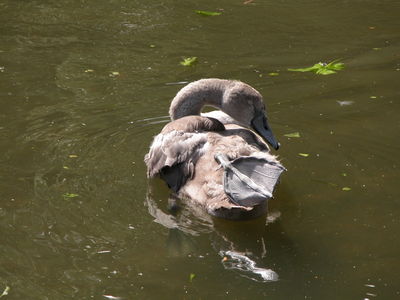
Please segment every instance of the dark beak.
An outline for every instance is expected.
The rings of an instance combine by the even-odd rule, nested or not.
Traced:
[[[275,138],[270,127],[269,127],[266,116],[262,113],[258,113],[253,119],[251,122],[252,126],[253,129],[267,142],[276,150],[278,150],[280,146],[280,145]]]

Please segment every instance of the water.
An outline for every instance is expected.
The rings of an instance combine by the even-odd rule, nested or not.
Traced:
[[[396,299],[400,294],[398,275],[400,242],[398,175],[399,131],[399,4],[395,1],[253,1],[246,4],[241,1],[198,2],[194,1],[5,1],[0,2],[0,167],[0,294],[9,286],[5,299],[215,299]],[[192,207],[184,206],[181,213],[173,215],[167,211],[168,190],[160,180],[146,180],[143,158],[153,137],[165,123],[170,100],[185,83],[205,77],[236,78],[251,84],[263,94],[268,106],[270,123],[281,144],[279,155],[287,170],[271,204],[270,217],[237,223],[213,219]],[[320,61],[326,62],[341,57],[347,66],[345,70],[330,76],[287,72],[287,68],[307,67]],[[184,68],[178,62],[189,56],[197,56],[200,62],[194,67]],[[208,18],[192,13],[196,9],[224,12],[221,16]],[[301,138],[287,138],[283,134],[299,132]]]

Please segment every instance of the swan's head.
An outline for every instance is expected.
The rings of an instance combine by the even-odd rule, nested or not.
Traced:
[[[280,146],[280,143],[276,140],[268,123],[265,111],[263,112],[258,111],[256,113],[251,121],[251,128],[252,128],[267,142],[276,150],[278,150]]]
[[[262,96],[259,92],[250,86],[240,81],[211,78],[209,79],[203,79],[190,83],[181,89],[174,98],[171,104],[169,112],[172,120],[176,120],[185,116],[194,115],[199,115],[203,106],[207,105],[218,108],[237,121],[235,123],[252,129],[258,133],[261,137],[275,149],[279,149],[279,144],[276,140],[267,122],[266,111]]]
[[[280,145],[277,140],[276,140],[268,123],[265,105],[261,94],[256,90],[250,86],[241,82],[235,82],[234,86],[227,90],[223,97],[221,109],[223,111],[239,122],[243,125],[254,130],[268,143],[275,149],[277,150]]]

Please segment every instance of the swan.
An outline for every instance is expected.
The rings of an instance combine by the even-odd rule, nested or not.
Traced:
[[[281,173],[284,169],[275,155],[271,154],[267,143],[277,150],[280,145],[275,138],[267,121],[266,111],[262,95],[255,89],[241,81],[212,78],[199,80],[188,84],[179,91],[171,102],[169,113],[171,120],[154,139],[144,160],[147,167],[147,176],[150,178],[158,176],[165,181],[176,196],[202,207],[210,214],[217,217],[236,220],[254,218],[266,213],[268,199],[272,197],[272,193]],[[210,106],[220,109],[207,113],[201,113],[203,106]],[[259,173],[265,177],[259,178]]]

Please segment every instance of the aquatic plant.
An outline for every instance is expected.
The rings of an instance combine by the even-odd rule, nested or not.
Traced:
[[[289,68],[288,71],[303,72],[313,72],[320,75],[328,75],[333,74],[340,70],[344,69],[344,63],[343,63],[339,61],[341,60],[337,59],[328,63],[324,63],[320,62],[310,67],[305,68],[301,68],[295,69]]]

